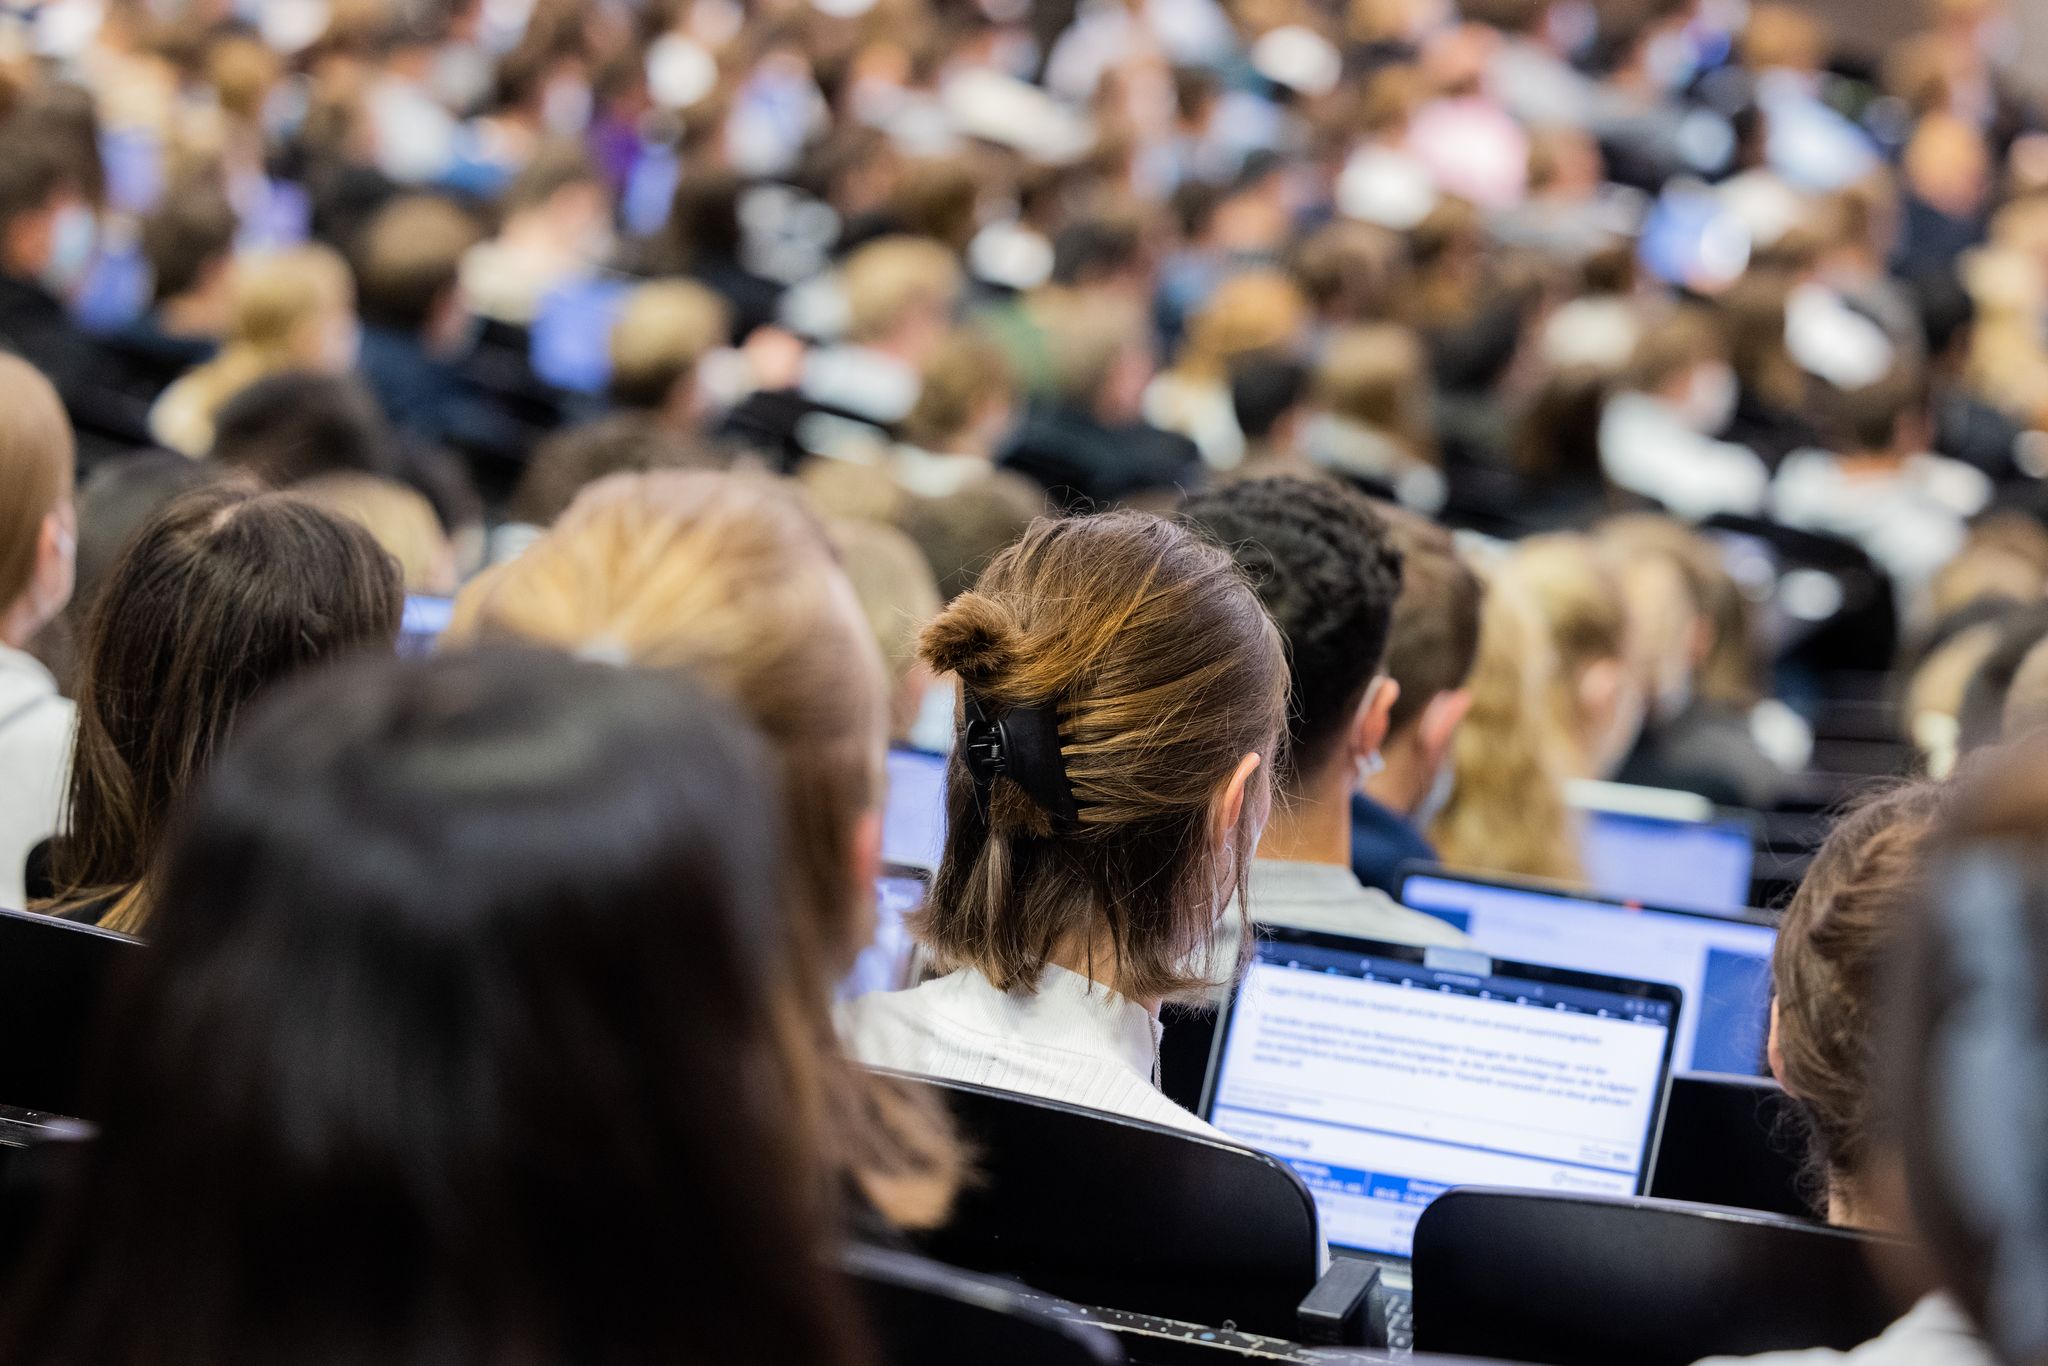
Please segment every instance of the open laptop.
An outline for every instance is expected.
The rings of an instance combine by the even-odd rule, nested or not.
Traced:
[[[890,863],[929,870],[936,869],[943,851],[946,824],[945,801],[948,756],[909,748],[893,748],[887,756],[887,795],[884,812],[883,859]]]
[[[406,658],[429,655],[452,619],[453,599],[419,594],[409,594],[405,597],[397,646],[398,653]]]
[[[109,980],[145,950],[139,939],[39,914],[0,909],[0,1106],[82,1118],[81,1086],[93,1024]]]
[[[1616,973],[1672,982],[1683,988],[1690,1005],[1677,1029],[1675,1054],[1679,1069],[1755,1075],[1763,1069],[1771,986],[1770,965],[1776,934],[1774,918],[1754,913],[1720,914],[1623,902],[1548,884],[1431,871],[1408,871],[1401,882],[1400,901],[1464,929],[1487,952],[1517,959],[1546,962],[1582,971]]]
[[[1412,947],[1276,927],[1265,937],[1218,1030],[1202,1115],[1227,1135],[1288,1162],[1310,1188],[1331,1250],[1405,1264],[1421,1210],[1439,1194],[1459,1185],[1491,1185],[1632,1195],[1643,1191],[1683,997],[1679,987],[1493,958],[1471,950]]]
[[[929,873],[926,869],[887,863],[876,883],[875,934],[837,990],[838,1000],[846,1003],[872,992],[898,990],[911,986],[915,961],[915,946],[906,923],[909,916],[923,905],[928,888]]]
[[[1582,859],[1588,884],[1600,894],[1670,906],[1690,906],[1719,911],[1737,910],[1748,905],[1755,865],[1756,833],[1754,821],[1741,814],[1721,811],[1694,794],[1602,783],[1574,783],[1569,798],[1583,816]]]

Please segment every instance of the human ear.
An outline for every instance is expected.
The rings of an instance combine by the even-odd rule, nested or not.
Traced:
[[[1391,713],[1400,696],[1400,684],[1390,677],[1380,674],[1369,685],[1354,719],[1352,737],[1352,753],[1362,759],[1379,751],[1385,743],[1390,727]]]
[[[1796,1094],[1785,1081],[1785,1066],[1780,1044],[1780,1013],[1778,1000],[1774,997],[1771,1004],[1766,1050],[1768,1068],[1772,1076],[1785,1091],[1796,1099]]]
[[[1215,804],[1212,837],[1217,847],[1222,847],[1230,838],[1242,818],[1251,782],[1262,762],[1262,757],[1255,751],[1244,755],[1218,797]]]

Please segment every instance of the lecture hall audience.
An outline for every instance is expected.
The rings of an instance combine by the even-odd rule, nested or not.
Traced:
[[[100,1125],[54,1172],[57,1218],[20,1229],[6,1048],[0,1047],[0,1354],[41,1362],[643,1357],[883,1361],[834,1261],[853,1241],[928,1247],[1001,1173],[908,1071],[1059,1100],[1219,1143],[1170,1074],[1210,1042],[1198,1005],[1230,997],[1258,923],[1485,951],[1397,898],[1404,870],[1603,883],[1595,796],[1752,834],[1755,903],[1778,927],[1767,1066],[1813,1137],[1808,1188],[1820,1216],[1913,1245],[1933,1285],[1854,1361],[2036,1366],[2048,1353],[2041,993],[2048,586],[2048,107],[2010,0],[1897,0],[1864,31],[1806,4],[1539,0],[979,0],[103,3],[0,12],[0,911],[54,943],[145,947],[102,1002],[72,1000]],[[884,864],[902,764],[945,773],[936,867]],[[856,996],[848,972],[902,941],[884,989]]]

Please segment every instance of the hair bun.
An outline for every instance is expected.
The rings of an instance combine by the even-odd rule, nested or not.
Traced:
[[[1009,610],[989,597],[971,592],[960,595],[922,631],[918,655],[934,672],[955,674],[969,686],[984,685],[1009,671],[1017,660],[1019,627]]]

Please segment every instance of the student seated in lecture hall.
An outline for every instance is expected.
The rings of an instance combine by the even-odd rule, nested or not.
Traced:
[[[958,679],[963,721],[948,779],[946,849],[914,932],[946,974],[906,992],[869,994],[845,1009],[841,1028],[854,1054],[870,1064],[1025,1092],[1211,1135],[1215,1131],[1162,1096],[1155,1081],[1162,1001],[1208,985],[1199,969],[1246,874],[1271,807],[1270,767],[1284,739],[1286,672],[1283,647],[1270,619],[1228,554],[1189,529],[1142,513],[1117,513],[1081,520],[1039,522],[988,566],[975,590],[956,599],[925,632],[921,652],[934,672]]]
[[[1376,771],[1401,687],[1381,670],[1394,602],[1401,591],[1403,564],[1386,525],[1362,496],[1336,484],[1295,478],[1237,482],[1188,501],[1181,517],[1231,552],[1259,593],[1287,644],[1290,667],[1289,735],[1276,771],[1274,811],[1249,872],[1245,908],[1252,921],[1397,943],[1464,944],[1467,937],[1440,919],[1400,906],[1383,890],[1361,886],[1353,871],[1353,801]]]

